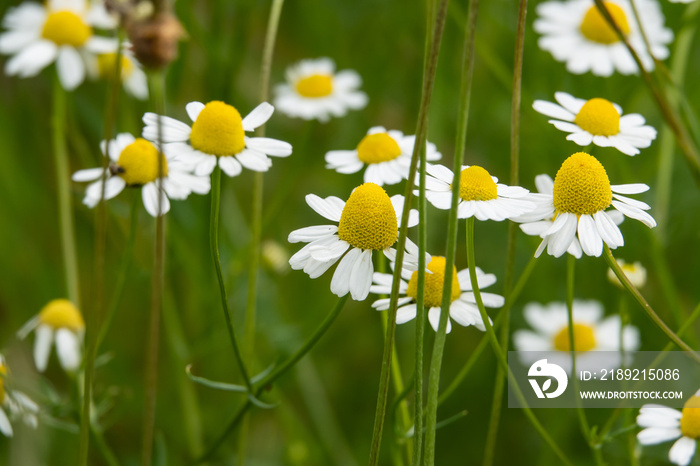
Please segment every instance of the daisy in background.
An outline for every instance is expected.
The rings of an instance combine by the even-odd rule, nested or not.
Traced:
[[[627,325],[621,329],[621,319],[619,315],[613,315],[603,319],[603,307],[599,302],[575,300],[573,304],[574,349],[577,353],[576,358],[576,370],[599,370],[604,367],[608,369],[619,368],[623,362],[622,357],[614,359],[609,352],[634,351],[639,348],[639,331],[635,326]],[[514,346],[524,365],[529,365],[542,358],[538,352],[554,352],[547,355],[550,363],[556,363],[571,374],[571,342],[569,334],[568,310],[565,303],[554,302],[547,305],[532,303],[525,305],[523,316],[533,330],[516,330],[513,335]],[[596,355],[596,351],[606,351],[605,356]]]
[[[35,316],[26,323],[17,333],[19,339],[24,339],[30,332],[35,331],[36,335],[34,349],[34,358],[38,372],[44,372],[47,367],[52,345],[55,339],[56,352],[60,363],[64,371],[73,372],[79,368],[82,357],[81,347],[85,330],[85,324],[81,313],[73,303],[65,299],[56,299],[51,301]]]
[[[210,191],[210,178],[192,174],[192,164],[184,161],[178,154],[173,154],[166,146],[162,155],[163,177],[158,180],[158,151],[153,143],[141,138],[134,138],[130,133],[121,133],[107,145],[103,140],[100,146],[104,155],[111,159],[104,190],[104,199],[107,200],[115,197],[127,187],[141,187],[144,207],[150,215],[157,217],[159,208],[158,203],[159,191],[164,192],[162,207],[162,214],[168,213],[170,207],[169,199],[184,200],[192,193],[205,194]],[[73,182],[92,182],[87,188],[83,203],[91,209],[99,203],[102,193],[103,168],[92,168],[78,171],[72,175]]]
[[[8,31],[0,35],[0,53],[12,56],[5,65],[6,74],[23,78],[35,76],[42,70],[55,61],[59,80],[65,90],[74,90],[85,80],[87,62],[97,54],[114,51],[116,40],[95,35],[93,28],[113,29],[117,24],[105,10],[102,4],[92,5],[85,0],[48,0],[45,4],[26,2],[17,7],[9,9],[1,24]]]
[[[468,218],[474,216],[479,220],[486,220],[503,221],[526,213],[534,209],[536,205],[528,200],[529,191],[521,187],[512,187],[498,183],[498,179],[490,175],[484,168],[475,165],[471,166],[463,166],[460,175],[460,199],[458,203],[458,218]],[[426,165],[426,199],[435,207],[442,210],[449,210],[451,206],[452,192],[452,184],[455,176],[451,170],[441,165]],[[416,175],[416,186],[421,180]]]
[[[531,193],[529,199],[537,205],[536,209],[524,215],[513,218],[513,221],[521,223],[520,228],[526,234],[532,236],[538,236],[543,238],[545,233],[551,228],[555,218],[554,211],[551,207],[551,201],[554,190],[554,181],[549,175],[543,174],[535,176],[535,183],[538,193]],[[566,251],[578,259],[582,257],[582,251],[581,246],[577,238],[574,238]],[[616,210],[612,210],[607,212],[608,217],[617,225],[621,224],[624,218],[623,214]]]
[[[395,184],[408,177],[412,155],[415,143],[415,136],[404,136],[402,132],[395,130],[387,131],[384,127],[379,126],[370,128],[367,134],[360,142],[355,150],[338,150],[326,152],[325,159],[327,163],[326,168],[331,169],[343,174],[349,174],[357,172],[367,165],[364,175],[364,181],[374,183],[381,186]],[[442,157],[434,144],[427,142],[426,149],[426,161],[436,161]]]
[[[638,289],[642,287],[646,284],[647,274],[646,270],[638,260],[633,263],[627,263],[621,259],[616,259],[617,262],[625,275],[633,285],[634,287]],[[610,282],[621,288],[623,288],[622,284],[614,273],[612,269],[608,268],[607,277]]]
[[[147,77],[140,64],[131,51],[131,44],[127,42],[123,42],[121,48],[121,80],[125,90],[128,94],[139,100],[146,100],[149,94],[148,89]],[[117,56],[116,49],[110,52],[97,55],[96,60],[92,61],[89,70],[90,74],[94,79],[98,78],[110,81],[114,78],[116,72]]]
[[[549,1],[539,4],[536,10],[538,15],[533,25],[535,31],[541,34],[538,44],[540,48],[551,53],[557,61],[566,62],[567,70],[574,74],[582,74],[589,71],[598,76],[610,76],[616,71],[624,75],[634,74],[638,72],[637,65],[623,42],[619,40],[617,35],[591,0],[570,0],[565,2]],[[670,55],[667,46],[673,39],[673,32],[664,26],[664,17],[657,0],[634,0],[640,17],[640,21],[650,44],[651,52],[657,59],[664,60]],[[603,3],[641,60],[645,70],[653,69],[654,62],[647,52],[642,34],[638,28],[629,0],[616,0]]]
[[[641,407],[637,420],[637,424],[644,429],[638,433],[637,438],[641,445],[654,445],[677,439],[669,450],[669,461],[675,465],[686,466],[690,463],[697,446],[697,440],[700,436],[700,390],[685,402],[682,412],[659,404],[648,404]]]
[[[221,101],[213,101],[206,104],[194,101],[186,105],[187,114],[193,123],[191,127],[184,123],[166,116],[161,116],[163,135],[163,143],[167,144],[164,150],[179,159],[191,163],[194,167],[194,174],[200,176],[209,176],[217,164],[230,178],[239,175],[244,167],[250,170],[261,172],[267,171],[272,164],[268,156],[286,157],[292,153],[292,146],[286,142],[269,138],[245,136],[245,132],[249,132],[266,123],[274,112],[274,107],[265,101],[259,105],[243,119],[236,108]],[[158,114],[146,113],[143,118],[144,124],[143,137],[155,143],[158,139]]]
[[[622,107],[603,98],[594,98],[589,100],[579,99],[563,92],[556,92],[555,97],[558,104],[537,99],[533,104],[533,108],[538,112],[555,119],[548,121],[560,130],[569,133],[566,139],[572,141],[581,146],[587,146],[592,143],[600,147],[613,147],[626,155],[633,156],[639,153],[639,148],[647,148],[656,137],[657,133],[653,127],[646,125],[644,117],[638,114],[628,114],[623,116]]]
[[[306,202],[312,209],[325,218],[339,224],[314,226],[299,229],[290,233],[288,239],[290,243],[304,242],[308,244],[290,258],[289,262],[293,270],[302,270],[312,278],[318,278],[334,264],[340,260],[331,282],[331,291],[338,296],[343,296],[350,292],[353,300],[362,301],[368,296],[374,271],[372,257],[374,251],[381,251],[392,260],[393,256],[390,247],[398,240],[398,227],[401,223],[404,201],[403,195],[396,195],[390,198],[383,188],[373,183],[366,183],[355,188],[346,202],[334,196],[323,199],[313,194],[306,195]],[[418,211],[411,209],[408,224],[409,228],[418,224]]]
[[[20,418],[27,425],[35,429],[37,426],[37,414],[39,410],[38,405],[22,392],[15,390],[11,390],[5,385],[5,381],[8,375],[8,368],[2,354],[0,354],[0,433],[7,437],[13,437],[13,429],[10,421]]]
[[[451,320],[464,327],[472,325],[482,331],[486,331],[472,289],[469,269],[458,271],[453,265],[453,274],[451,290],[451,301],[446,332],[450,333],[452,329]],[[401,275],[396,324],[402,324],[414,319],[417,313],[416,303],[417,293],[418,248],[413,244],[407,244],[405,258]],[[428,319],[433,329],[437,332],[439,324],[446,265],[445,257],[427,255],[427,268],[429,272],[425,276],[424,305],[429,308]],[[371,293],[390,295],[393,279],[392,274],[374,273],[373,280],[374,284],[370,289]],[[504,305],[504,298],[499,295],[481,292],[481,296],[485,307],[498,308]],[[486,288],[496,282],[495,274],[485,274],[478,266],[476,270],[479,289]],[[385,298],[373,302],[372,307],[381,311],[389,309],[391,299]],[[395,259],[391,260],[391,268],[395,269]]]
[[[641,183],[617,185],[611,185],[604,167],[594,156],[581,152],[572,155],[563,162],[554,180],[551,195],[540,193],[534,199],[537,207],[529,217],[521,216],[515,221],[532,222],[555,218],[550,227],[539,234],[543,239],[534,256],[539,256],[546,247],[548,253],[555,257],[559,257],[570,248],[573,241],[577,238],[583,251],[586,255],[599,257],[602,253],[604,242],[611,250],[624,245],[624,239],[615,221],[618,215],[605,210],[611,206],[625,216],[638,220],[650,228],[656,227],[656,221],[645,211],[651,209],[646,203],[626,197],[622,194],[637,194],[647,191],[650,187]],[[525,229],[531,228],[523,225]]]
[[[366,94],[359,90],[362,80],[358,73],[352,70],[335,71],[335,63],[329,58],[320,58],[316,59],[305,59],[289,67],[286,72],[287,82],[276,86],[274,104],[282,112],[288,116],[308,120],[316,119],[322,122],[326,122],[332,117],[342,117],[350,110],[358,110],[363,108],[367,105],[368,99]]]

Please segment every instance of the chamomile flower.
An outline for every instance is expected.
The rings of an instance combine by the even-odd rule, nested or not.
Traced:
[[[325,156],[326,168],[331,169],[343,174],[349,174],[357,172],[367,165],[364,175],[364,181],[374,183],[381,186],[395,184],[408,177],[412,155],[415,143],[415,136],[404,136],[402,132],[395,130],[387,131],[384,127],[378,126],[370,128],[367,134],[359,143],[355,150],[339,150],[329,151]],[[426,160],[431,161],[439,160],[441,156],[434,144],[428,142],[426,146]]]
[[[478,308],[471,284],[469,269],[458,271],[453,265],[453,269],[449,315],[446,331],[450,333],[452,328],[451,320],[464,327],[472,325],[482,331],[486,330]],[[416,245],[407,245],[406,254],[401,275],[396,324],[402,324],[414,319],[417,315],[416,300],[417,296],[418,252]],[[427,268],[430,273],[426,273],[425,278],[424,305],[429,308],[428,319],[433,329],[437,332],[439,324],[446,266],[446,258],[438,256],[427,256]],[[370,292],[377,294],[390,294],[393,280],[392,274],[374,273],[373,282]],[[482,292],[481,296],[485,307],[497,308],[504,305],[504,297],[495,294]],[[478,266],[476,272],[480,291],[496,282],[496,275],[484,273]],[[390,299],[384,298],[373,302],[372,307],[381,311],[389,309]],[[390,264],[395,269],[395,259]]]
[[[624,239],[615,221],[615,217],[605,210],[611,206],[625,216],[638,220],[650,228],[657,226],[655,220],[645,211],[651,208],[643,202],[622,195],[646,192],[650,187],[641,183],[618,185],[611,185],[604,167],[594,156],[581,152],[572,155],[563,162],[554,180],[552,195],[538,194],[537,209],[532,212],[538,213],[525,220],[534,221],[555,217],[552,225],[539,235],[544,239],[534,254],[537,258],[546,247],[548,253],[555,257],[559,257],[570,248],[574,239],[578,237],[582,250],[586,255],[598,257],[602,254],[604,242],[611,250],[624,245]],[[521,216],[518,221],[524,221]]]
[[[93,28],[113,28],[115,24],[112,18],[106,14],[103,5],[91,5],[87,0],[48,0],[45,4],[26,2],[15,8],[11,8],[3,19],[3,25],[8,31],[0,35],[0,53],[13,56],[5,64],[5,72],[9,75],[16,75],[23,78],[35,76],[42,70],[55,61],[59,80],[64,89],[73,90],[84,81],[86,74],[86,58],[113,50],[115,40],[95,35]]]
[[[700,436],[700,390],[695,395],[688,399],[681,411],[658,404],[647,404],[642,407],[636,420],[638,425],[645,428],[638,433],[637,438],[641,445],[653,445],[677,439],[669,450],[669,461],[675,465],[686,466],[690,463],[697,446],[697,440]]]
[[[22,392],[15,390],[11,390],[7,387],[5,382],[8,375],[8,369],[4,358],[0,353],[0,433],[7,437],[13,437],[13,429],[10,420],[20,419],[26,424],[33,428],[37,428],[37,414],[39,410],[38,405]]]
[[[570,0],[565,2],[549,1],[539,4],[537,8],[538,18],[532,27],[543,36],[537,41],[540,48],[551,53],[557,61],[566,62],[567,70],[574,74],[582,74],[589,71],[598,76],[610,76],[615,71],[625,75],[638,73],[638,67],[625,45],[609,25],[592,0]],[[673,40],[673,32],[664,26],[664,17],[657,0],[635,0],[641,23],[649,41],[652,54],[661,61],[669,56],[667,45]],[[653,69],[654,62],[647,52],[643,37],[637,26],[629,0],[604,1],[607,9],[641,60],[646,70]]]
[[[130,43],[124,41],[121,48],[121,80],[124,88],[127,93],[137,99],[144,100],[148,98],[148,88],[147,77],[140,64],[133,54]],[[91,76],[107,80],[111,80],[115,78],[117,59],[117,52],[114,50],[106,53],[98,54],[90,69]]]
[[[309,243],[290,258],[289,262],[293,270],[302,270],[312,278],[318,278],[334,264],[340,260],[331,282],[331,291],[338,296],[343,296],[350,292],[353,299],[360,301],[367,297],[372,283],[373,268],[372,257],[374,251],[381,251],[391,259],[392,255],[390,248],[398,239],[398,230],[402,217],[404,197],[398,194],[390,198],[383,188],[373,183],[366,183],[355,188],[346,202],[333,196],[323,199],[313,194],[306,195],[306,202],[312,209],[325,218],[339,224],[306,227],[289,233],[288,241],[292,243],[302,242]],[[411,208],[408,227],[415,226],[418,222],[418,212]]]
[[[191,162],[194,166],[194,174],[200,176],[207,176],[211,174],[217,163],[223,172],[232,177],[239,175],[244,167],[250,170],[261,172],[267,171],[272,164],[268,156],[286,157],[292,153],[292,146],[286,142],[269,138],[245,136],[245,132],[249,132],[266,123],[274,112],[274,107],[265,101],[259,105],[243,119],[236,108],[221,101],[213,101],[206,104],[197,101],[188,103],[185,110],[193,123],[191,127],[184,123],[166,116],[161,117],[163,136],[163,143],[167,144],[168,152],[182,160]],[[158,140],[158,114],[146,113],[143,118],[144,124],[143,137],[154,142]]]
[[[577,370],[599,369],[603,367],[610,369],[619,368],[622,362],[622,356],[616,360],[610,356],[610,352],[627,351],[636,351],[639,347],[639,331],[635,326],[627,325],[621,329],[621,319],[619,315],[613,315],[603,319],[603,307],[599,302],[574,300],[573,307],[574,350],[578,353],[576,357]],[[571,373],[571,343],[569,331],[568,311],[565,303],[555,302],[546,305],[536,303],[528,303],[524,308],[523,316],[533,330],[516,330],[513,335],[514,348],[520,352],[520,358],[526,366],[541,358],[539,354],[530,352],[553,352],[548,358],[551,362],[562,366],[567,372]],[[604,360],[595,352],[606,351]],[[620,338],[622,329],[622,343]]]
[[[513,187],[498,183],[498,179],[490,175],[484,168],[475,165],[471,166],[462,166],[460,177],[460,199],[458,203],[458,218],[468,218],[474,216],[479,220],[486,220],[503,221],[527,213],[535,208],[535,204],[527,200],[529,191],[521,187]],[[438,209],[449,210],[451,206],[453,174],[451,170],[441,165],[428,165],[426,167],[426,199]],[[416,184],[420,180],[416,175]]]
[[[162,214],[168,213],[170,206],[169,199],[184,200],[192,193],[205,194],[210,191],[210,179],[205,176],[192,175],[192,164],[182,160],[182,157],[165,147],[162,155],[163,177],[158,179],[158,151],[153,143],[141,138],[134,138],[130,133],[121,133],[107,145],[104,140],[101,145],[102,152],[111,159],[104,190],[104,199],[107,200],[115,197],[127,187],[141,187],[144,207],[155,218],[158,214],[159,190],[165,194],[162,198]],[[102,193],[103,168],[92,168],[78,171],[72,175],[73,182],[92,182],[87,188],[83,203],[91,209],[99,203]]]
[[[554,212],[551,207],[551,201],[554,190],[554,181],[549,175],[543,174],[535,176],[535,183],[538,193],[531,193],[529,199],[537,205],[536,209],[528,213],[512,219],[515,221],[521,223],[520,228],[526,235],[543,237],[552,225],[555,218]],[[575,237],[567,249],[567,252],[577,258],[582,258],[582,253],[581,246],[577,238]],[[624,220],[624,215],[616,210],[606,212],[615,225],[619,225]]]
[[[556,92],[555,97],[558,104],[542,100],[538,100],[533,103],[533,108],[538,112],[555,119],[549,121],[559,130],[570,133],[566,138],[581,146],[587,146],[592,143],[601,147],[613,147],[626,155],[633,156],[639,153],[639,148],[647,148],[656,137],[657,133],[653,127],[646,125],[644,117],[638,114],[630,114],[624,115],[620,106],[605,99],[595,98],[589,100],[579,99],[563,92]]]
[[[71,301],[64,299],[56,299],[51,301],[35,316],[26,323],[18,332],[18,337],[23,340],[30,332],[35,331],[36,335],[34,349],[34,358],[38,372],[44,372],[48,364],[52,344],[54,340],[59,361],[64,370],[71,372],[76,370],[79,366],[81,361],[81,348],[85,329],[85,325],[82,315],[78,309]]]
[[[633,262],[635,263],[627,263],[621,259],[616,259],[617,262],[622,270],[633,286],[639,289],[646,284],[647,276],[647,272],[644,266],[638,261]],[[614,273],[612,269],[608,268],[607,277],[610,282],[621,288],[623,287],[620,281]]]
[[[368,99],[366,94],[359,90],[362,80],[358,73],[352,70],[335,71],[335,63],[329,58],[306,59],[287,68],[286,75],[287,82],[276,86],[274,104],[282,112],[291,117],[326,122],[332,117],[342,117],[350,110],[358,110],[363,108],[367,105]]]

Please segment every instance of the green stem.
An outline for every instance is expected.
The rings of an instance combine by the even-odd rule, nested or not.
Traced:
[[[622,270],[612,254],[608,246],[604,244],[604,256],[608,264],[624,287],[640,305],[650,318],[668,337],[672,342],[685,351],[689,352],[691,357],[700,363],[700,357],[675,333],[671,330],[652,308],[641,294],[629,280]]]

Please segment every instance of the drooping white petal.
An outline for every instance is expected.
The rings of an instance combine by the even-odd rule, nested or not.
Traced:
[[[44,372],[47,366],[53,339],[53,329],[47,325],[41,324],[36,329],[34,349],[34,356],[36,367],[39,372]]]
[[[338,265],[331,281],[331,292],[337,296],[341,297],[346,295],[350,290],[350,277],[355,264],[362,254],[362,250],[357,248],[352,248],[341,260]]]
[[[673,463],[680,466],[687,466],[690,462],[695,452],[698,440],[683,436],[673,444],[669,452],[669,460]]]
[[[56,348],[59,361],[64,370],[71,372],[76,370],[80,366],[81,357],[80,340],[74,332],[65,328],[61,328],[56,331]]]
[[[71,91],[78,87],[85,80],[86,69],[84,64],[80,55],[73,47],[67,46],[63,46],[59,48],[56,63],[57,71],[59,79],[64,89]]]

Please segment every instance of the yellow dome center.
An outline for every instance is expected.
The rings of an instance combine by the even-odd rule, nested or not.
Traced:
[[[619,41],[618,37],[614,30],[608,23],[597,7],[594,5],[588,9],[580,26],[580,30],[584,37],[591,41],[603,44],[612,44]],[[630,33],[630,28],[625,14],[621,7],[611,2],[604,2],[605,6],[616,23],[625,36]]]
[[[373,183],[365,183],[356,188],[350,196],[343,209],[338,229],[339,238],[358,248],[365,250],[383,250],[395,243],[398,235],[397,216],[390,199],[384,189]]]
[[[114,78],[116,71],[117,57],[117,53],[108,53],[106,54],[102,54],[97,57],[98,69],[100,76],[105,79],[110,79]],[[124,79],[131,75],[133,68],[133,63],[128,57],[123,54],[121,56],[121,78]]]
[[[158,177],[158,151],[152,143],[142,138],[137,138],[134,142],[129,145],[119,154],[117,174],[129,185],[138,186],[155,181]],[[165,158],[161,153],[162,168],[164,177],[168,175],[168,166]]]
[[[477,166],[470,166],[469,168],[462,170],[460,177],[460,198],[466,201],[476,200],[483,201],[497,199],[497,186],[488,172],[484,168]]]
[[[81,47],[92,35],[92,29],[79,16],[72,12],[68,11],[59,11],[49,14],[44,24],[42,32],[42,37],[53,42],[58,46],[67,45],[75,47]]]
[[[583,152],[578,152],[566,159],[558,171],[554,181],[553,202],[557,211],[572,213],[578,215],[590,215],[607,208],[612,203],[612,193],[609,180],[604,168],[596,158]]]
[[[610,101],[600,98],[593,98],[586,102],[576,116],[574,121],[579,127],[593,135],[610,136],[618,134],[619,132],[620,115]]]
[[[65,299],[57,299],[49,302],[41,311],[39,315],[39,320],[41,324],[48,325],[54,329],[65,328],[75,331],[79,331],[83,330],[85,326],[83,318],[80,312],[73,303]]]
[[[296,84],[296,90],[301,96],[309,98],[316,98],[328,96],[332,93],[333,87],[333,79],[331,75],[316,74],[300,79]]]
[[[245,147],[244,131],[242,125],[242,119],[240,113],[232,106],[220,101],[212,101],[205,105],[192,126],[190,140],[192,147],[200,151],[211,155],[222,156],[234,155],[242,151]]]
[[[358,159],[367,164],[372,164],[384,162],[392,160],[396,158],[401,154],[401,150],[397,142],[390,136],[386,133],[373,133],[365,136],[361,141],[357,147]]]
[[[587,325],[574,323],[573,327],[574,333],[574,351],[583,352],[592,350],[596,346],[596,342],[593,328]],[[571,351],[571,345],[568,325],[567,327],[565,327],[556,334],[554,338],[554,348],[559,351]]]
[[[425,274],[425,281],[424,304],[428,307],[441,307],[446,263],[445,257],[433,256],[427,267],[433,274]],[[453,265],[453,270],[451,294],[451,303],[459,298],[461,294],[456,268]],[[418,272],[416,270],[410,278],[406,295],[415,299],[417,298],[417,280]]]
[[[700,438],[700,396],[696,395],[687,400],[682,411],[682,416],[680,422],[680,426],[683,436],[695,439]]]

